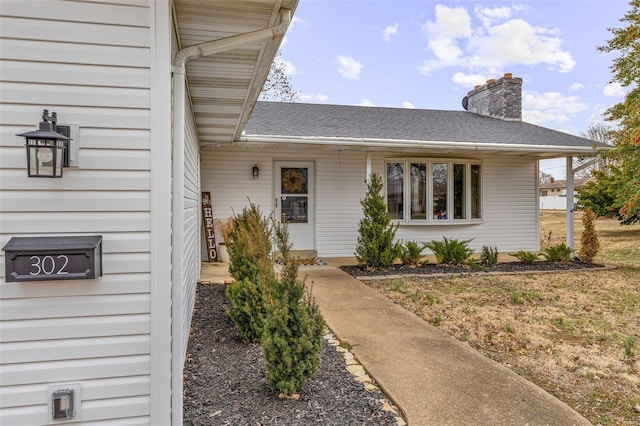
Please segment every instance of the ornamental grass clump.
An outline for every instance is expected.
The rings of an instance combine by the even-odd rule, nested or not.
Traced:
[[[391,216],[386,207],[382,193],[383,186],[380,175],[373,173],[368,180],[365,198],[360,201],[363,209],[363,217],[359,222],[357,243],[355,253],[356,259],[361,267],[370,269],[389,268],[402,254],[402,247],[400,243],[394,241],[397,228],[391,222]]]
[[[409,241],[404,244],[403,248],[403,252],[401,258],[402,263],[411,267],[417,267],[427,262],[422,261],[424,246],[420,246],[417,242],[413,241]]]
[[[474,251],[468,245],[473,239],[466,240],[450,239],[443,237],[443,240],[433,240],[424,244],[424,247],[429,248],[435,256],[438,263],[457,265],[469,264]]]
[[[564,243],[560,243],[550,246],[543,250],[541,254],[549,261],[554,262],[561,262],[570,261],[573,249]]]
[[[298,280],[298,264],[290,255],[291,246],[288,241],[288,233],[285,224],[274,223],[274,233],[277,247],[282,257],[283,267],[279,275],[271,274],[268,283],[265,287],[264,302],[267,313],[262,334],[262,352],[265,363],[267,381],[271,389],[283,397],[293,397],[304,383],[319,371],[323,329],[324,323],[317,306],[306,287],[304,280]]]
[[[268,218],[262,215],[256,205],[250,202],[250,206],[232,218],[229,228],[225,234],[225,243],[228,247],[229,261],[229,272],[236,281],[227,287],[226,294],[232,306],[227,312],[246,342],[258,342],[262,333],[263,325],[266,314],[263,302],[263,291],[262,286],[273,268],[270,257],[271,245],[271,230]]]
[[[597,233],[595,227],[595,214],[591,208],[586,208],[582,219],[583,227],[584,227],[581,238],[581,247],[578,256],[580,260],[585,263],[592,263],[600,248],[600,245]]]
[[[516,253],[512,253],[509,255],[515,257],[518,259],[522,262],[527,265],[532,265],[539,258],[539,254],[537,253],[529,252],[522,250],[521,250]]]

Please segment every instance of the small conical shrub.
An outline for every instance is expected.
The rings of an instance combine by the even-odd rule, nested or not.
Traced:
[[[297,278],[298,264],[291,258],[286,225],[275,223],[274,228],[277,247],[281,254],[284,265],[279,277],[273,275],[269,284],[264,286],[264,301],[267,314],[265,321],[261,340],[262,344],[262,351],[265,362],[267,381],[271,389],[283,396],[291,396],[301,389],[304,383],[318,372],[320,363],[320,352],[324,322],[314,301],[307,290],[304,281]]]
[[[228,230],[225,234],[225,242],[228,248],[229,258],[229,270],[235,281],[227,287],[226,294],[232,306],[226,311],[245,341],[250,342],[258,342],[262,333],[263,325],[266,315],[263,300],[263,291],[261,287],[268,277],[273,268],[270,257],[271,243],[271,232],[268,219],[261,214],[258,207],[251,202],[249,208],[243,209],[242,213],[234,216]]]
[[[368,268],[387,268],[393,265],[394,261],[401,256],[403,251],[402,246],[399,242],[394,242],[397,226],[393,226],[391,222],[391,216],[386,207],[382,193],[383,186],[380,175],[373,173],[367,182],[367,187],[365,198],[361,200],[364,217],[359,221],[358,236],[355,255],[360,266]]]
[[[256,282],[264,266],[263,263],[270,260],[271,242],[271,233],[269,218],[264,216],[256,205],[250,202],[249,207],[245,207],[241,213],[234,215],[225,234],[225,243],[227,247],[229,258],[229,272],[236,281],[241,281],[247,279]]]
[[[578,256],[581,262],[592,263],[599,250],[600,246],[599,240],[595,228],[595,214],[591,208],[586,208],[582,220],[584,229],[581,238],[581,247]]]

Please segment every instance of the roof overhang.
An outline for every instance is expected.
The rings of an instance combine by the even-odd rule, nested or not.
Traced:
[[[264,148],[320,151],[327,150],[354,151],[384,151],[398,153],[409,153],[419,155],[461,155],[465,156],[480,155],[519,156],[543,159],[572,156],[589,157],[598,155],[599,151],[595,148],[587,147],[520,144],[487,143],[456,141],[456,142],[384,139],[346,138],[291,136],[281,136],[243,135],[238,142],[234,143],[233,147],[243,147],[249,149],[264,149]],[[223,145],[208,145],[215,148]]]
[[[273,39],[249,44],[209,56],[192,59],[186,65],[187,90],[194,116],[200,145],[228,143],[238,139],[253,109],[283,37],[279,36]],[[174,54],[184,48],[257,31],[278,25],[281,9],[295,10],[299,0],[174,0],[174,25],[176,29],[177,41]]]

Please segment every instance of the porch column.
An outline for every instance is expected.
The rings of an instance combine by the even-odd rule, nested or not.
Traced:
[[[566,234],[566,245],[569,247],[574,248],[574,174],[572,157],[566,157],[566,218],[566,227],[567,225]]]
[[[366,162],[365,167],[366,179],[367,181],[370,177],[372,173],[371,153],[370,152],[366,152]]]

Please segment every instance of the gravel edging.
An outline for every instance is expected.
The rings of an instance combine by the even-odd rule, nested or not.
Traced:
[[[404,424],[403,420],[391,411],[385,411],[391,407],[387,397],[366,374],[358,381],[349,370],[360,372],[352,355],[329,333],[323,338],[320,372],[305,384],[298,400],[281,400],[268,388],[260,345],[244,343],[225,311],[229,304],[225,294],[225,284],[198,285],[191,331],[184,371],[184,425],[191,425],[359,425],[393,425]]]

